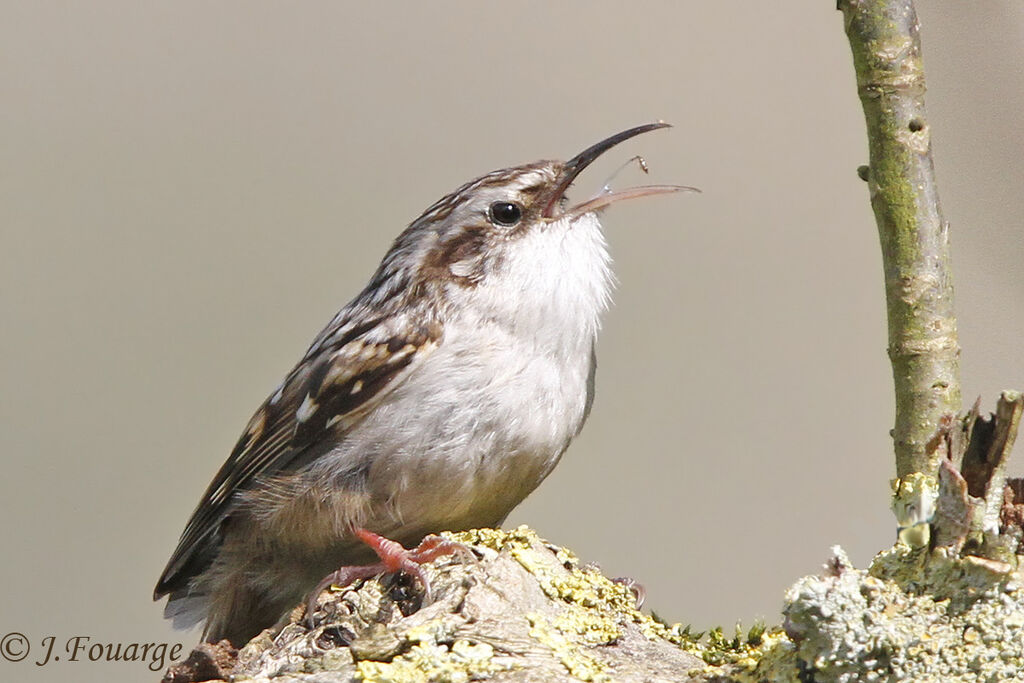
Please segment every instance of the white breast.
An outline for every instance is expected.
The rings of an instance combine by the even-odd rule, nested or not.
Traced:
[[[548,474],[585,419],[592,390],[593,350],[601,314],[608,303],[611,279],[609,260],[596,216],[588,214],[570,226],[566,219],[522,237],[501,263],[502,272],[472,288],[456,290],[455,312],[446,322],[440,346],[345,439],[345,450],[372,443],[375,453],[349,453],[347,457],[370,463],[368,479],[372,500],[387,501],[366,523],[381,530],[407,528],[409,524],[435,529],[497,524]]]

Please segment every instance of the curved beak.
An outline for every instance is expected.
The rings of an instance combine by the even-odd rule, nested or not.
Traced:
[[[626,140],[646,132],[671,127],[669,123],[657,122],[632,128],[613,135],[591,146],[564,163],[549,200],[542,214],[543,218],[553,218],[561,200],[569,186],[582,171],[606,151]],[[671,185],[651,185],[614,192],[604,191],[587,201],[570,209],[565,213],[579,214],[598,210],[616,201],[625,199],[681,191],[700,191],[695,188]]]

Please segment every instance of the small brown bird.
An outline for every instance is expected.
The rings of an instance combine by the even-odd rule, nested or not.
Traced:
[[[386,539],[413,546],[434,532],[497,525],[545,478],[584,423],[593,400],[596,334],[611,291],[610,263],[597,213],[615,201],[693,188],[660,185],[602,192],[570,207],[564,194],[577,175],[602,153],[632,136],[668,126],[657,122],[627,130],[595,144],[566,162],[544,161],[496,171],[469,182],[431,206],[398,237],[367,286],[318,335],[300,362],[253,416],[232,453],[205,492],[157,584],[154,599],[170,594],[165,613],[179,628],[205,621],[204,639],[242,644],[274,623],[339,566],[348,566],[332,577],[349,579],[399,567],[416,573],[416,563],[448,549],[434,542],[409,554]]]

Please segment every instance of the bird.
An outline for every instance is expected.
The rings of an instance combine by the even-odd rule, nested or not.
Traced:
[[[622,200],[696,189],[673,185],[648,185],[615,191],[606,186],[590,199],[571,205],[565,193],[579,174],[607,150],[638,135],[670,126],[661,121],[631,128],[597,142],[567,161],[544,160],[494,171],[468,182],[430,206],[397,237],[367,285],[317,335],[299,362],[253,415],[231,453],[202,496],[154,589],[154,601],[169,595],[164,614],[180,629],[204,623],[203,640],[241,645],[282,618],[328,578],[355,578],[383,570],[406,569],[415,575],[418,563],[451,549],[431,534],[500,525],[511,511],[546,478],[586,421],[594,398],[597,334],[612,291],[613,275],[599,216],[606,207]]]

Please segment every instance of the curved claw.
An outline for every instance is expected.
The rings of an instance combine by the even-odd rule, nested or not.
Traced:
[[[342,567],[326,576],[308,596],[306,606],[306,621],[309,628],[314,627],[313,616],[316,609],[316,602],[320,594],[331,585],[347,586],[357,580],[370,578],[388,571],[384,564],[379,563],[372,565]]]

